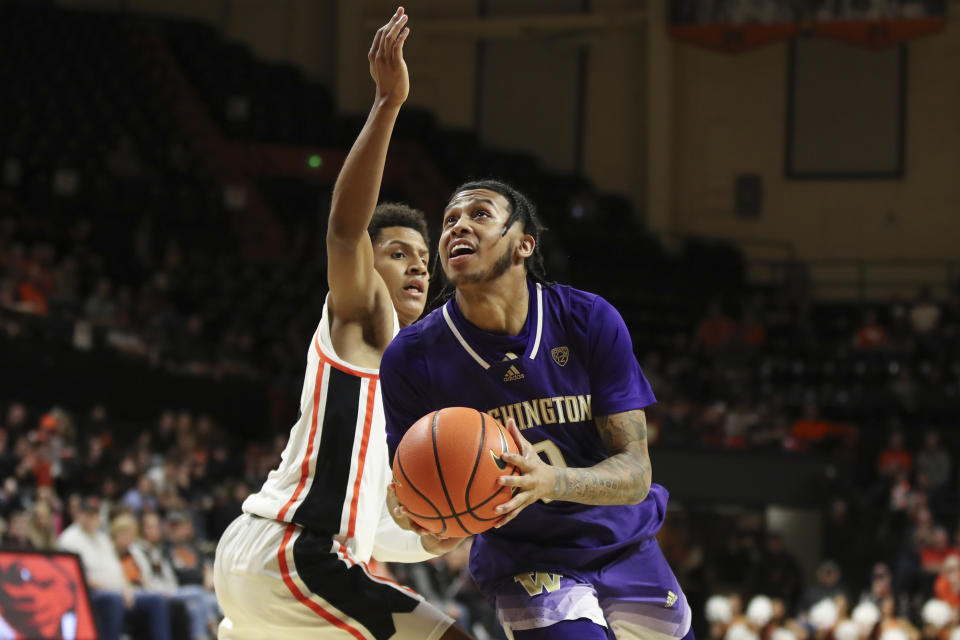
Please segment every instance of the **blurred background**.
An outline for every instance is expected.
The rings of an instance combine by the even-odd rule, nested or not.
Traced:
[[[735,640],[955,639],[960,593],[960,478],[955,463],[960,433],[960,37],[955,0],[409,0],[411,37],[405,48],[413,88],[396,128],[381,196],[421,207],[434,225],[453,187],[468,177],[501,176],[533,196],[546,223],[547,276],[603,295],[621,310],[659,403],[648,411],[654,476],[673,496],[660,542],[693,606],[697,636]],[[4,548],[55,548],[62,529],[92,513],[112,536],[132,583],[209,603],[209,565],[219,535],[277,462],[296,414],[305,358],[326,291],[324,237],[332,184],[372,100],[366,55],[372,35],[396,7],[382,0],[0,0],[0,428],[0,529]],[[465,570],[466,549],[422,565],[382,567],[454,613],[481,638],[501,633]],[[161,586],[138,574],[128,549],[130,534],[173,574]],[[218,612],[210,605],[203,624],[174,637],[213,637]],[[148,638],[134,619],[126,633]]]

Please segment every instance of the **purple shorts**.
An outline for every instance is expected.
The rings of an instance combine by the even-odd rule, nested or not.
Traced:
[[[570,638],[584,638],[583,627],[588,621],[597,627],[590,637],[641,638],[645,640],[678,640],[687,636],[691,626],[691,613],[685,597],[656,540],[651,538],[637,546],[625,551],[600,568],[588,570],[570,568],[559,573],[539,572],[524,573],[499,582],[488,595],[495,603],[499,619],[508,635],[521,640],[534,630],[557,625],[550,633],[549,638],[567,638],[566,629],[571,631]],[[574,625],[564,621],[581,621]]]

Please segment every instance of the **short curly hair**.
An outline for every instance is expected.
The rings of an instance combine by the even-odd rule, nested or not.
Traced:
[[[368,226],[367,231],[372,241],[376,242],[379,237],[381,229],[395,226],[411,228],[421,234],[426,245],[430,246],[429,232],[424,212],[400,203],[387,202],[379,204],[375,209],[371,221]]]

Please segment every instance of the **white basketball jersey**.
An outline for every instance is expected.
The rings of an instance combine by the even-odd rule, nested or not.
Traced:
[[[309,349],[298,420],[293,427],[278,468],[270,472],[261,490],[247,498],[243,504],[243,512],[299,525],[319,533],[339,537],[357,562],[365,562],[385,540],[376,539],[378,526],[394,538],[387,546],[392,549],[400,548],[423,559],[424,553],[417,536],[396,527],[385,507],[386,490],[391,478],[387,449],[378,369],[368,369],[349,364],[336,355],[330,336],[328,306],[325,301],[322,317]],[[400,329],[395,311],[393,337]]]

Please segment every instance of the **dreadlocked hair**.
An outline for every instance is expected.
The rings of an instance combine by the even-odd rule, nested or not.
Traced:
[[[500,194],[508,201],[510,208],[509,217],[504,227],[504,234],[516,222],[520,221],[524,233],[533,237],[535,243],[533,253],[524,260],[528,278],[547,287],[554,283],[547,280],[541,246],[541,235],[547,228],[538,217],[535,205],[527,196],[512,186],[499,179],[486,178],[465,182],[454,189],[452,196],[464,191],[483,189]],[[451,296],[454,290],[446,278],[438,259],[434,265],[432,280],[444,283],[442,289],[431,304],[434,308]]]

